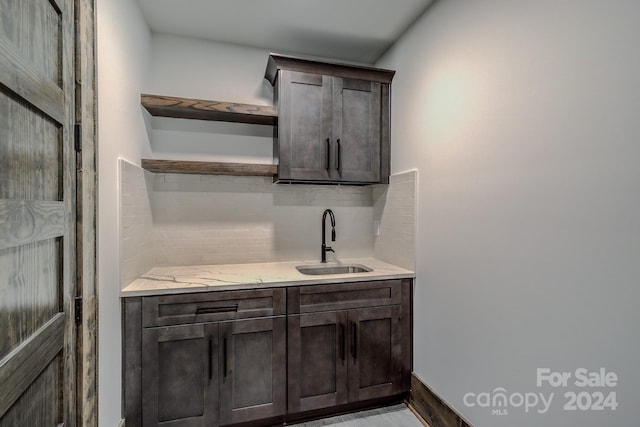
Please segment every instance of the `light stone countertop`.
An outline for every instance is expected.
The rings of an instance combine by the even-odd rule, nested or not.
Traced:
[[[296,270],[296,266],[305,265],[319,265],[319,261],[295,261],[260,263],[164,267],[155,267],[131,283],[121,291],[120,297],[142,296],[223,290],[257,289],[268,287],[300,285],[323,284],[392,279],[416,277],[414,272],[381,261],[374,258],[342,259],[338,262],[329,262],[325,266],[334,266],[348,264],[359,264],[374,269],[370,272],[347,274],[319,275],[321,276],[305,275]]]

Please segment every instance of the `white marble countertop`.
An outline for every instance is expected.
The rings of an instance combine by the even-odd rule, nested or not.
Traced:
[[[369,272],[346,274],[339,274],[315,276],[302,274],[295,267],[302,265],[318,265],[318,261],[296,261],[261,263],[162,267],[155,267],[131,283],[120,292],[121,297],[143,296],[195,292],[202,292],[214,290],[256,289],[265,287],[322,284],[391,279],[416,277],[414,272],[381,261],[374,258],[360,258],[356,259],[348,259],[327,263],[326,267],[347,264],[360,264],[373,269]]]

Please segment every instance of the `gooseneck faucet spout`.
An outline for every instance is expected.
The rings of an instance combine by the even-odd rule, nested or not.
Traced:
[[[326,264],[326,253],[329,251],[336,253],[331,247],[326,245],[326,218],[329,214],[332,228],[331,235],[331,241],[335,241],[336,239],[335,224],[336,226],[334,212],[330,209],[326,209],[323,214],[322,221],[322,235],[321,258],[321,262]]]

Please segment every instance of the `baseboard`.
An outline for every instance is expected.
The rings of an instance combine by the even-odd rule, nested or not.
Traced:
[[[411,381],[411,388],[409,398],[409,404],[415,412],[416,412],[427,422],[430,427],[474,427],[452,408],[432,390],[418,377],[412,372]]]

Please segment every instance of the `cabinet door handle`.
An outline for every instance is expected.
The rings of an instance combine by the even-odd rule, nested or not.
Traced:
[[[345,328],[344,324],[340,323],[340,348],[341,360],[344,361],[346,357],[346,337]]]
[[[209,382],[212,378],[212,354],[213,344],[211,336],[208,341],[208,374]]]
[[[228,306],[208,307],[201,307],[199,305],[196,309],[196,315],[205,314],[211,314],[229,312],[238,312],[238,304]]]
[[[337,149],[336,166],[336,170],[339,171],[340,171],[341,167],[341,141],[339,137],[337,140]]]
[[[227,340],[228,342],[226,335],[223,340],[223,375],[226,380],[227,374],[227,353],[228,349]]]
[[[356,322],[352,321],[351,323],[352,329],[352,357],[357,360],[357,326]]]
[[[330,168],[330,148],[331,150],[330,138],[327,138],[326,140],[327,144],[326,157],[326,170],[328,171]]]

